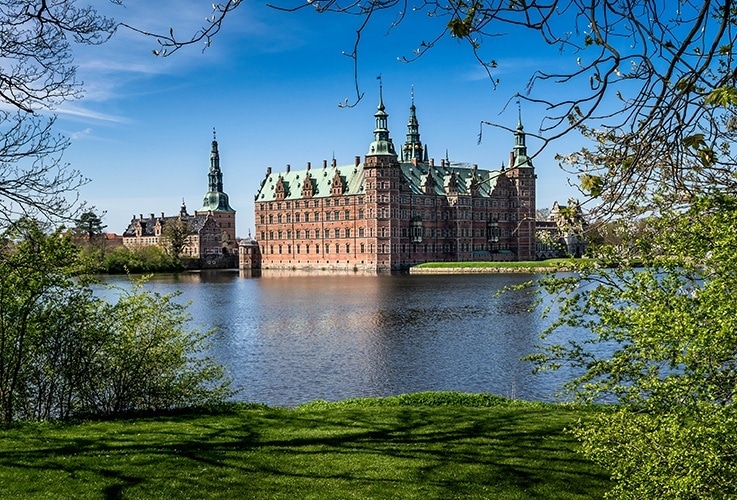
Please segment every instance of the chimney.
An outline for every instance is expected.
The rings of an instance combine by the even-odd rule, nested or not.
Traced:
[[[441,167],[444,168],[445,168],[445,159],[441,159]]]
[[[143,216],[144,215],[140,214],[139,215],[140,220],[143,220]]]
[[[154,219],[154,215],[152,212],[150,215],[150,219],[154,220],[152,219]]]
[[[309,171],[311,168],[311,162],[307,162],[307,170]]]
[[[327,160],[323,160],[323,169],[326,169],[327,167]]]
[[[513,150],[511,153],[510,151],[510,159],[509,164],[510,168],[514,167],[515,163],[515,158]]]
[[[267,167],[266,174],[267,178],[272,173],[272,169],[271,167]]]
[[[360,165],[360,156],[355,156],[355,165],[356,167]]]
[[[290,164],[287,164],[286,167],[286,173],[289,173],[291,169],[291,168]]]
[[[430,161],[430,166],[434,166],[434,158],[431,158]]]
[[[333,158],[332,161],[332,166],[333,168],[337,167],[337,162],[335,158]]]
[[[477,170],[478,169],[478,165],[477,164],[473,164],[473,170]]]
[[[165,215],[164,216],[164,212],[161,212],[161,218],[164,219]]]

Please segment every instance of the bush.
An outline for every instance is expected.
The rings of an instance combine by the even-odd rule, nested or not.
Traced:
[[[85,263],[78,248],[58,232],[46,236],[34,221],[23,220],[4,234],[5,247],[0,248],[0,419],[4,421],[66,419],[82,415],[115,415],[138,410],[158,410],[219,403],[229,396],[229,382],[223,378],[223,369],[204,355],[207,340],[211,333],[187,329],[189,318],[185,306],[176,303],[172,295],[161,296],[145,290],[140,281],[111,304],[93,294]]]

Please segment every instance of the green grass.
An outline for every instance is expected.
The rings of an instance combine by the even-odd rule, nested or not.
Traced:
[[[385,399],[360,399],[336,403],[314,402],[296,409],[257,407],[234,408],[216,413],[197,413],[72,424],[25,424],[0,431],[0,491],[4,498],[284,498],[416,498],[571,499],[600,498],[609,485],[608,475],[575,453],[577,442],[563,429],[597,410],[578,407],[516,402],[486,395],[465,395],[454,393],[426,393]]]
[[[558,269],[570,267],[572,260],[567,258],[558,258],[539,261],[483,261],[461,262],[431,262],[420,264],[414,267],[421,268],[494,268],[502,269],[506,268],[513,269],[543,268]],[[576,259],[577,262],[583,259]]]

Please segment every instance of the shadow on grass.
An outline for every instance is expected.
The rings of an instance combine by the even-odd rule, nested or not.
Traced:
[[[344,498],[359,493],[364,498],[600,498],[609,484],[606,474],[575,453],[576,441],[562,430],[579,418],[575,412],[532,408],[428,408],[396,407],[301,410],[254,409],[215,415],[187,415],[87,423],[71,426],[28,426],[5,430],[0,450],[0,490],[26,498],[53,491],[60,496],[117,498],[130,497],[164,498],[189,497],[226,498],[238,494],[254,498]]]

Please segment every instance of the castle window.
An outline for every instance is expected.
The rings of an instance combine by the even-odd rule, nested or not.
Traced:
[[[346,238],[350,238],[350,228],[346,228],[345,231],[345,236]]]
[[[345,210],[344,214],[344,218],[345,220],[349,220],[350,218],[350,212],[349,210]]]
[[[273,245],[270,245],[270,253],[272,254],[274,253],[274,249]]]
[[[336,221],[340,220],[339,219],[339,210],[338,212],[337,210],[333,212],[333,219]]]
[[[325,251],[326,253],[330,253],[330,244],[326,244],[325,247]]]
[[[263,231],[260,232],[261,240],[265,240],[265,232]]]
[[[295,213],[295,222],[300,222],[300,213]]]
[[[299,254],[300,252],[300,245],[298,245],[300,244],[296,245],[296,253]]]
[[[350,244],[346,244],[346,253],[350,253]]]
[[[269,231],[269,238],[270,240],[274,239],[274,233],[273,231]]]
[[[364,219],[364,211],[363,209],[359,209],[358,214],[358,219]]]
[[[283,239],[283,233],[280,229],[280,231],[278,231],[278,239]]]
[[[264,224],[265,222],[265,217],[266,216],[262,215],[260,217],[260,224]]]
[[[305,253],[308,254],[310,253],[310,246],[308,243],[305,247]]]
[[[286,221],[287,223],[291,223],[291,214],[286,214]]]
[[[320,235],[320,231],[319,229],[315,229],[315,239],[319,239]]]
[[[325,221],[329,221],[331,220],[330,216],[330,212],[325,212]]]
[[[281,254],[282,254],[282,245],[278,245],[278,253]]]
[[[319,212],[315,212],[314,215],[314,222],[318,222],[320,219],[320,214]]]
[[[364,237],[364,228],[362,227],[361,226],[358,230],[358,235],[361,239],[362,238]]]
[[[292,232],[291,230],[287,230],[287,239],[291,239],[292,237]]]
[[[279,214],[277,216],[277,223],[282,223],[282,216],[283,215]]]
[[[296,239],[301,239],[301,230],[297,229],[296,232]]]
[[[364,243],[361,243],[360,246],[360,253],[365,253],[365,247]]]
[[[273,224],[273,219],[274,221],[273,215],[269,215],[268,220],[269,220],[269,224]]]

